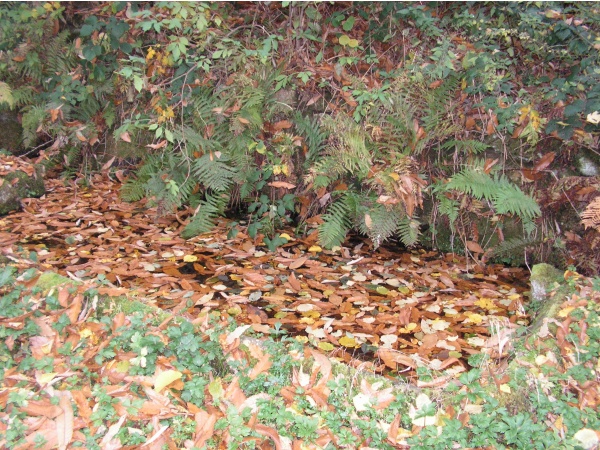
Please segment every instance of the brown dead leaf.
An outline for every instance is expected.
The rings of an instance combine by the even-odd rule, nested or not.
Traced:
[[[277,188],[292,189],[296,187],[294,184],[282,181],[276,181],[272,182],[269,182],[268,185]]]
[[[294,273],[292,272],[288,277],[288,281],[291,287],[294,291],[299,292],[301,289],[301,285],[299,281],[297,279]],[[289,268],[293,270],[292,266]]]
[[[474,253],[484,253],[484,251],[480,245],[477,242],[473,241],[467,241],[466,244],[467,249]]]
[[[308,256],[302,256],[293,261],[289,266],[290,269],[295,270],[301,267],[305,264],[308,259]]]
[[[65,450],[71,442],[73,436],[74,420],[74,415],[71,400],[71,393],[68,391],[61,391],[55,390],[54,395],[59,398],[59,406],[63,412],[55,419],[57,429],[58,449]]]
[[[271,357],[269,354],[264,354],[260,359],[255,365],[248,375],[248,376],[252,381],[259,375],[264,372],[271,368],[272,364]]]
[[[411,368],[416,368],[416,363],[413,359],[406,355],[398,351],[391,349],[381,347],[377,350],[376,354],[384,363],[388,367],[394,370],[398,370],[399,365],[405,366]]]
[[[273,124],[273,127],[275,131],[279,131],[283,129],[287,129],[292,127],[294,125],[288,120],[282,120]]]

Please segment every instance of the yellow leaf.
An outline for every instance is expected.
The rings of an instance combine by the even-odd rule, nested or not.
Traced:
[[[389,294],[389,290],[383,286],[377,286],[376,291],[379,294],[383,295],[387,295]]]
[[[208,385],[208,389],[213,398],[213,400],[219,400],[224,394],[224,390],[221,382],[221,378],[216,378]]]
[[[474,303],[474,304],[482,308],[487,310],[496,309],[496,306],[493,301],[489,298],[482,298],[478,300]]]
[[[468,316],[466,320],[463,322],[468,323],[480,324],[483,320],[483,316],[479,314],[468,312],[470,313],[466,313]]]
[[[36,376],[36,380],[40,385],[44,385],[49,383],[54,379],[57,374],[56,372],[48,372],[50,373],[45,373],[37,375]]]
[[[322,341],[318,343],[318,347],[322,350],[328,352],[334,350],[334,346],[331,343]]]
[[[355,348],[360,346],[361,345],[357,343],[355,339],[347,336],[344,336],[339,339],[339,342],[342,346],[351,348]]]
[[[314,253],[321,252],[322,250],[322,248],[321,247],[317,245],[312,245],[308,250],[309,252]]]
[[[571,312],[575,309],[574,307],[570,306],[571,307],[567,307],[558,312],[558,317],[564,318],[568,317]]]
[[[499,387],[500,391],[506,393],[510,394],[511,393],[511,389],[509,385],[507,384],[501,384]]]
[[[178,371],[174,370],[166,370],[168,371],[161,372],[156,378],[154,382],[154,387],[155,391],[159,392],[167,386],[173,382],[181,378],[182,377],[182,373]]]
[[[186,262],[196,262],[198,259],[198,257],[194,255],[185,255],[183,259],[185,263]]]
[[[283,238],[287,240],[288,241],[290,241],[292,239],[290,235],[286,233],[281,233],[280,236],[280,238]]]

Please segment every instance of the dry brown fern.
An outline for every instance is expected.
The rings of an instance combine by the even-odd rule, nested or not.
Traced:
[[[581,214],[581,221],[585,228],[591,227],[600,233],[600,196],[597,196],[588,204],[586,208]]]

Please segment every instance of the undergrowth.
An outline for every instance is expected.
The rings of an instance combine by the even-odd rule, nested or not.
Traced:
[[[537,348],[525,346],[514,352],[510,369],[499,375],[492,360],[483,365],[475,358],[476,366],[443,388],[419,388],[406,382],[394,383],[368,373],[334,369],[328,359],[277,329],[271,336],[253,333],[250,326],[239,326],[226,314],[214,310],[192,320],[182,316],[164,318],[146,308],[125,313],[109,308],[96,310],[98,304],[112,305],[109,299],[99,298],[95,285],[62,284],[42,290],[35,282],[39,275],[34,269],[18,270],[7,264],[0,271],[0,336],[1,382],[0,445],[7,448],[34,444],[42,447],[63,442],[74,447],[103,448],[107,445],[137,446],[152,438],[168,445],[190,448],[256,448],[269,441],[286,448],[299,444],[312,448],[429,448],[440,449],[481,447],[534,449],[567,448],[590,448],[590,433],[600,428],[597,403],[600,314],[596,281],[577,277],[575,291],[564,303],[556,319],[547,322],[548,328],[535,336]],[[539,346],[556,339],[564,342],[558,354],[545,353]],[[45,427],[32,427],[31,414],[47,418]],[[417,385],[439,375],[423,371]],[[67,430],[62,436],[50,423]],[[161,431],[154,427],[158,418]]]

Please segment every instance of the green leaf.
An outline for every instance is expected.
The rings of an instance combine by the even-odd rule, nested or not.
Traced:
[[[353,27],[355,22],[355,17],[351,16],[347,19],[347,20],[343,22],[342,26],[343,30],[348,32],[348,31],[352,30]]]
[[[133,77],[133,81],[135,89],[140,93],[143,88],[143,83],[144,85],[142,78],[136,75]]]
[[[350,40],[349,36],[345,34],[339,37],[339,43],[344,46],[346,46],[349,44]]]
[[[10,109],[14,107],[15,103],[10,86],[6,83],[0,81],[0,104],[5,103],[9,104]]]
[[[13,279],[13,273],[17,270],[13,267],[11,266],[5,266],[3,270],[0,273],[0,287],[5,285],[12,281]]]

